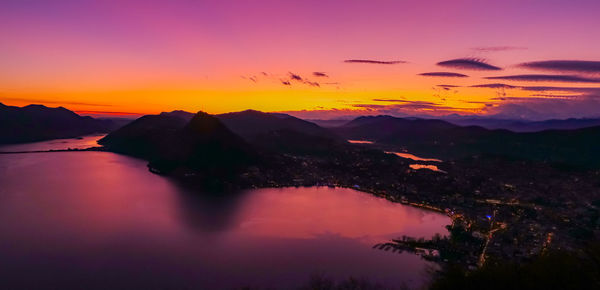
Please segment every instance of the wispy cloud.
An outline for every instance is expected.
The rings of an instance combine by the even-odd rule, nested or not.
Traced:
[[[345,63],[354,63],[373,64],[382,64],[386,65],[399,64],[406,63],[406,61],[397,60],[389,61],[374,60],[362,59],[347,59],[349,60],[344,60]]]
[[[4,97],[0,97],[0,101],[8,101],[21,102],[33,104],[45,104],[68,105],[85,106],[104,107],[111,107],[114,105],[108,104],[95,103],[87,102],[67,101],[47,100],[36,98],[24,98]]]
[[[488,64],[485,60],[472,58],[461,58],[459,59],[455,59],[446,61],[438,62],[437,65],[445,67],[453,68],[457,69],[478,70],[502,70],[502,68],[492,65]]]
[[[289,75],[290,79],[300,81],[304,80],[303,79],[300,75],[290,72],[289,71]]]
[[[318,77],[329,77],[326,73],[322,72],[313,72],[313,76]]]
[[[518,81],[541,82],[561,82],[584,83],[600,83],[600,78],[591,78],[573,75],[551,75],[529,74],[525,74],[523,75],[495,76],[496,77],[486,77],[486,79],[494,79],[507,80]]]
[[[508,46],[486,46],[482,47],[475,47],[471,49],[473,50],[483,52],[498,52],[503,51],[520,50],[524,50],[528,49],[526,47]]]
[[[428,72],[424,73],[418,74],[422,76],[439,77],[459,77],[461,78],[468,77],[468,75],[458,73],[450,72]]]
[[[587,73],[600,73],[600,61],[594,61],[572,60],[548,60],[546,61],[538,61],[522,63],[517,66],[521,67],[535,70],[548,71],[564,72]]]
[[[509,89],[518,88],[517,86],[507,85],[509,84],[497,83],[488,83],[490,84],[485,84],[473,85],[469,87],[480,88],[486,88],[501,89],[499,88],[505,89]]]
[[[518,97],[508,97],[501,100],[502,102],[497,106],[489,109],[486,113],[505,118],[509,118],[537,120],[573,118],[595,118],[600,117],[600,99],[596,98],[586,98],[582,99],[566,98],[530,97],[526,98]]]
[[[518,88],[528,91],[543,92],[571,92],[578,93],[595,94],[599,94],[600,96],[600,87],[566,87],[546,86],[523,86]]]
[[[374,104],[354,104],[353,107],[373,112],[374,110],[380,114],[401,115],[417,115],[421,114],[436,115],[442,115],[467,110],[466,108],[460,108],[452,107],[430,102],[420,101],[402,101],[401,103],[388,105]]]

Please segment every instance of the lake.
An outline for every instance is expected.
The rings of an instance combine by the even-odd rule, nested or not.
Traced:
[[[0,288],[82,288],[86,289],[177,288],[228,289],[245,286],[291,288],[307,283],[311,275],[322,274],[337,279],[360,276],[393,288],[405,283],[412,286],[421,285],[427,278],[426,270],[433,265],[410,253],[399,254],[373,249],[372,245],[405,235],[428,238],[437,233],[447,234],[444,226],[450,223],[449,217],[395,203],[350,189],[321,187],[262,189],[244,191],[228,197],[207,197],[215,194],[193,192],[164,177],[148,172],[145,161],[107,152],[54,152],[56,153],[0,154]]]

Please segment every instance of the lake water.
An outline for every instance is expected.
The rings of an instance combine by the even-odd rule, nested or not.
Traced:
[[[386,151],[386,153],[391,154],[393,154],[403,158],[410,159],[415,161],[434,162],[442,162],[442,160],[433,158],[425,158],[421,157],[405,152],[394,152]]]
[[[436,233],[446,233],[444,226],[450,222],[447,216],[401,205],[354,190],[322,187],[249,190],[226,198],[207,198],[205,194],[190,191],[165,178],[148,172],[145,161],[106,152],[57,152],[0,155],[0,289],[70,288],[87,289],[155,289],[160,288],[229,289],[245,286],[271,287],[289,289],[306,283],[312,274],[324,274],[335,279],[361,276],[394,288],[404,282],[412,286],[421,285],[427,277],[426,269],[433,265],[410,253],[399,254],[372,249],[374,244],[405,235],[429,237]]]
[[[99,146],[97,143],[98,140],[105,136],[105,134],[100,135],[91,135],[85,136],[78,138],[60,139],[56,139],[44,141],[30,143],[16,144],[4,145],[0,145],[0,152],[14,152],[37,151],[62,150],[71,149],[84,149],[92,147]]]

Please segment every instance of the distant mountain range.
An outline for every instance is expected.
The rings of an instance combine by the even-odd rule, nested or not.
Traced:
[[[488,129],[504,129],[515,132],[534,132],[548,130],[570,130],[596,126],[600,126],[600,118],[585,118],[555,119],[539,121],[535,121],[522,119],[507,119],[491,117],[463,116],[459,115],[451,115],[437,118],[459,126],[479,126]],[[315,123],[322,127],[328,128],[339,127],[345,125],[355,119],[339,119],[325,120],[313,119],[308,121]],[[398,117],[411,120],[421,119],[426,120],[436,120],[429,117],[420,118],[416,117]]]
[[[489,129],[506,129],[515,132],[534,132],[548,130],[569,130],[585,128],[589,127],[600,126],[600,119],[578,119],[574,118],[561,120],[558,119],[554,120],[534,121],[505,119],[485,118],[469,118],[463,117],[461,118],[447,118],[445,120],[451,123],[462,126],[473,126],[471,125],[480,126]]]
[[[51,108],[41,105],[30,105],[23,107],[8,106],[0,103],[0,144],[20,143],[31,142],[62,138],[72,138],[95,133],[106,133],[117,128],[120,124],[112,120],[107,119],[103,120],[81,116],[63,107]]]
[[[377,116],[373,117],[360,117],[340,127],[332,128],[336,133],[348,139],[361,139],[373,141],[381,145],[388,145],[407,149],[412,153],[449,159],[453,159],[480,154],[493,154],[522,159],[534,160],[597,168],[600,167],[600,152],[596,148],[600,142],[600,126],[571,130],[550,130],[526,133],[518,133],[506,130],[491,130],[477,126],[460,126],[441,120],[415,119],[406,119],[387,116]]]
[[[552,120],[539,122],[514,122],[494,120],[457,118],[454,122],[433,119],[399,118],[388,116],[359,117],[340,126],[328,128],[285,114],[260,112],[251,110],[217,115],[179,111],[144,116],[124,126],[122,122],[83,117],[62,107],[50,108],[39,105],[31,105],[20,108],[0,104],[0,143],[28,142],[59,138],[70,138],[92,133],[113,131],[99,142],[109,150],[148,159],[152,164],[165,169],[179,167],[198,168],[218,165],[215,160],[225,160],[232,167],[250,164],[256,160],[258,155],[291,154],[307,154],[324,156],[345,149],[347,139],[375,141],[376,145],[408,150],[412,153],[449,160],[482,154],[491,154],[515,158],[560,163],[575,166],[600,168],[600,153],[595,149],[600,140],[600,127],[595,119]],[[535,132],[514,132],[503,129],[487,129],[510,126],[515,130],[535,130],[556,127],[570,130],[547,130]],[[487,128],[480,126],[462,126],[454,123],[468,124],[475,123],[485,123]],[[205,156],[199,152],[212,152]]]

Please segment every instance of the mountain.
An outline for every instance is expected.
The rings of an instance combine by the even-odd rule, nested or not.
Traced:
[[[110,120],[101,120],[86,116],[81,116],[63,107],[51,108],[41,105],[30,105],[23,107],[8,106],[0,103],[0,144],[21,143],[63,138],[72,138],[88,134],[108,132],[117,128],[119,124]]]
[[[491,154],[523,159],[542,161],[577,166],[600,168],[600,152],[594,148],[600,143],[600,126],[573,130],[550,130],[528,133],[518,133],[505,130],[491,130],[476,126],[469,126],[463,127],[439,120],[433,120],[417,119],[411,120],[386,116],[376,117],[361,117],[339,128],[335,128],[335,132],[348,139],[364,139],[374,141],[381,146],[392,146],[396,148],[407,148],[411,153],[437,157],[445,159],[453,159],[482,154]]]
[[[383,115],[379,116],[367,116],[359,117],[340,127],[331,129],[347,139],[363,139],[377,141],[382,141],[390,139],[401,138],[401,136],[411,136],[411,138],[418,138],[425,139],[439,135],[444,134],[449,130],[461,127],[440,120],[430,119],[414,119],[398,118],[390,116]]]
[[[190,114],[179,111],[157,115],[147,115],[140,118],[99,140],[99,144],[104,145],[107,150],[140,157],[150,161],[149,166],[161,172],[186,171],[200,171],[207,175],[214,176],[221,176],[230,174],[256,161],[256,154],[250,145],[230,130],[218,119],[201,111],[190,118]]]
[[[268,113],[252,110],[215,115],[216,117],[235,133],[241,136],[245,139],[251,141],[259,135],[280,130],[289,130],[308,135],[322,137],[335,138],[333,133],[315,124],[286,114],[276,113]]]
[[[172,113],[162,113],[158,115],[146,115],[141,117],[111,133],[97,142],[109,150],[134,156],[147,159],[159,155],[162,149],[167,147],[172,139],[176,137],[179,131],[183,129],[190,120],[189,115],[170,112]]]
[[[506,129],[515,132],[534,132],[548,130],[570,130],[596,126],[600,126],[600,119],[578,119],[574,118],[561,120],[553,120],[535,121],[521,120],[505,119],[483,118],[448,118],[447,121],[454,124],[462,126],[467,126],[474,125],[483,127],[489,129]]]
[[[267,113],[251,110],[217,115],[216,117],[220,120],[230,129],[252,145],[270,152],[296,154],[296,155],[315,154],[326,154],[340,145],[345,142],[335,134],[329,130],[312,123],[286,114],[276,113]]]
[[[327,128],[338,127],[346,124],[352,120],[348,119],[331,119],[327,120],[319,119],[307,119],[307,121],[314,123],[322,127]]]

